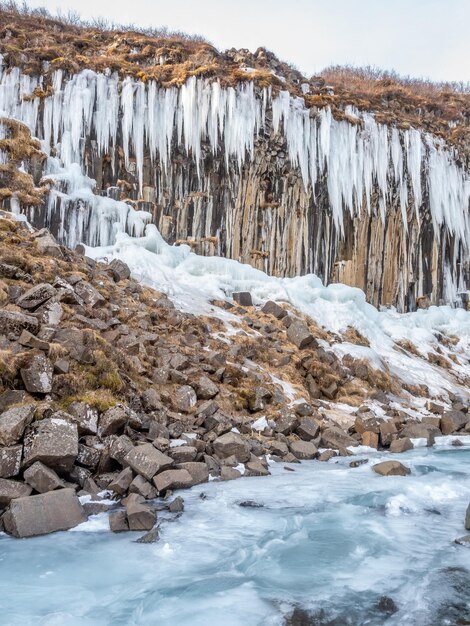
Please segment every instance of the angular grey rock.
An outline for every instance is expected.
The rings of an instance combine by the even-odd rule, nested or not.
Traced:
[[[321,433],[321,447],[334,449],[345,448],[349,446],[357,446],[358,442],[341,429],[332,425]]]
[[[117,405],[107,410],[100,418],[99,423],[99,432],[101,437],[115,434],[124,428],[129,418],[129,412],[121,405]]]
[[[294,320],[290,325],[287,330],[287,334],[289,341],[293,342],[300,350],[308,346],[314,342],[314,337],[309,331],[306,323],[301,320]]]
[[[189,472],[192,478],[192,485],[200,484],[208,481],[209,477],[209,468],[205,462],[186,462],[180,463],[177,467],[177,469],[183,469]]]
[[[281,319],[287,315],[287,311],[275,302],[273,301],[267,301],[262,308],[262,312],[267,314],[272,315],[278,319]]]
[[[79,443],[78,450],[78,455],[76,461],[79,464],[86,467],[94,469],[97,467],[100,461],[101,451],[98,449],[80,444]]]
[[[17,404],[22,404],[26,401],[27,393],[23,390],[17,390],[9,389],[0,394],[0,413]]]
[[[237,461],[242,463],[247,462],[250,458],[251,450],[249,445],[245,439],[240,434],[232,432],[228,432],[217,438],[213,443],[213,447],[215,452],[219,458],[224,459],[233,455]]]
[[[409,438],[406,437],[404,438],[397,439],[391,442],[389,449],[391,453],[401,453],[413,449],[413,444]]]
[[[20,471],[21,465],[23,446],[21,445],[14,445],[16,446],[4,447],[0,447],[0,478],[10,478],[18,475]]]
[[[35,410],[35,404],[29,404],[21,406],[9,408],[0,415],[0,445],[5,446],[10,446],[17,443],[22,437],[26,427],[32,421]]]
[[[276,421],[274,429],[276,433],[279,433],[285,435],[291,434],[297,427],[298,423],[298,419],[296,415],[292,413],[283,413],[285,414],[280,414]]]
[[[135,494],[131,494],[124,502],[126,507],[127,519],[129,526],[129,530],[148,530],[152,529],[156,521],[156,513],[143,502],[141,501],[140,497]]]
[[[133,474],[132,469],[129,467],[123,470],[108,486],[108,489],[120,495],[124,495],[128,490],[133,480]]]
[[[213,398],[218,394],[219,390],[218,386],[207,376],[201,376],[198,380],[196,384],[196,393],[198,399],[208,400]]]
[[[233,480],[241,477],[242,475],[237,469],[227,466],[223,466],[222,468],[221,466],[220,476],[221,480],[227,481],[228,480]]]
[[[8,505],[12,499],[14,499],[25,496],[29,496],[33,489],[30,486],[18,481],[0,478],[0,508]]]
[[[174,463],[173,459],[156,449],[151,443],[136,446],[125,456],[125,461],[136,473],[141,475],[149,481],[158,473],[173,465]]]
[[[22,346],[40,350],[47,352],[49,348],[49,343],[39,338],[28,331],[29,330],[24,329],[19,337],[18,341]]]
[[[63,488],[64,484],[55,471],[49,468],[42,463],[38,461],[24,471],[24,479],[33,489],[39,493],[45,493],[59,488]]]
[[[188,471],[184,469],[176,469],[172,470],[167,470],[157,475],[152,479],[159,493],[163,493],[169,489],[171,490],[191,487],[194,483],[194,479]]]
[[[212,414],[205,418],[204,423],[204,428],[209,431],[214,431],[216,435],[220,436],[230,431],[232,427],[232,424],[229,418],[220,411],[217,411],[213,414]]]
[[[98,427],[98,411],[84,402],[76,402],[71,403],[68,409],[69,414],[71,415],[73,420],[77,425],[79,435],[93,435],[97,433]]]
[[[156,526],[142,536],[138,539],[137,538],[136,543],[149,544],[156,543],[159,539],[159,528]]]
[[[109,517],[109,522],[110,530],[115,533],[128,531],[129,527],[127,519],[127,515],[125,510],[118,510],[110,512]]]
[[[372,466],[373,471],[383,476],[405,476],[410,474],[411,470],[399,462],[397,461],[385,461]]]
[[[27,367],[21,369],[20,371],[23,382],[28,392],[33,393],[48,394],[46,393],[51,393],[54,369],[52,363],[44,354],[34,355]]]
[[[78,455],[78,433],[76,424],[67,421],[61,418],[56,418],[52,417],[35,423],[30,433],[25,437],[24,446],[24,466],[28,467],[37,461],[40,461],[49,467],[59,472],[67,473],[72,469],[74,462]]]
[[[251,460],[246,463],[245,468],[245,476],[266,476],[270,474],[269,470],[267,468],[262,462],[261,460],[257,458],[252,456]]]
[[[318,454],[318,449],[314,444],[309,441],[295,441],[290,444],[290,449],[291,451],[297,459],[302,460],[314,459]]]
[[[24,309],[33,310],[37,308],[42,304],[57,294],[57,290],[51,285],[47,283],[42,283],[31,288],[18,298],[16,302],[17,305]]]
[[[239,304],[241,306],[251,306],[253,305],[251,293],[249,292],[233,292],[232,295],[233,300]]]
[[[469,504],[466,511],[465,524],[465,528],[466,530],[470,530],[470,504]]]
[[[459,545],[466,546],[470,546],[470,535],[466,535],[455,539],[454,542],[455,543]]]
[[[168,506],[168,510],[173,513],[178,513],[184,511],[184,501],[182,497],[181,496],[177,496]]]
[[[0,335],[7,335],[11,333],[15,335],[19,336],[23,330],[27,330],[33,334],[36,334],[39,330],[39,321],[36,317],[18,312],[14,312],[5,310],[0,310]]]
[[[118,259],[113,259],[109,265],[109,270],[110,270],[114,280],[116,282],[130,278],[131,273],[130,269],[128,265],[122,261]]]
[[[99,293],[99,291],[89,283],[82,280],[75,284],[74,288],[76,293],[85,303],[87,305],[93,308],[104,305],[106,301],[104,297]]]
[[[441,418],[441,430],[443,435],[448,435],[457,432],[463,428],[464,428],[467,423],[470,419],[469,415],[459,411],[446,411]]]
[[[336,457],[337,456],[337,452],[333,450],[329,449],[324,451],[319,455],[318,460],[322,462],[327,462],[332,458]]]
[[[9,509],[3,517],[6,531],[17,537],[28,537],[45,534],[61,530],[68,530],[87,520],[80,502],[73,489],[66,488],[28,497],[21,497],[12,501]]]
[[[146,499],[153,499],[157,497],[157,492],[154,486],[140,475],[137,475],[133,480],[129,487],[129,493],[135,493],[141,496]]]
[[[306,417],[302,417],[295,431],[300,438],[305,441],[310,441],[318,436],[320,429],[319,425],[313,419]]]
[[[192,387],[188,385],[183,385],[177,389],[174,399],[174,403],[176,410],[187,413],[191,411],[192,408],[196,406],[197,401],[197,397],[196,393]]]
[[[185,445],[172,448],[170,448],[169,452],[169,456],[171,456],[176,463],[181,463],[194,461],[197,455],[197,449],[192,446],[183,446]]]
[[[126,466],[125,457],[130,451],[133,447],[133,443],[131,439],[126,435],[121,435],[114,440],[111,445],[110,450],[110,457],[115,460],[123,466]]]
[[[308,417],[314,415],[315,411],[311,404],[310,404],[306,402],[301,402],[296,404],[295,403],[294,409],[296,414],[300,417]]]
[[[49,256],[56,258],[62,258],[63,256],[60,246],[52,235],[47,229],[44,228],[39,231],[31,235],[35,240],[38,248],[40,252]]]

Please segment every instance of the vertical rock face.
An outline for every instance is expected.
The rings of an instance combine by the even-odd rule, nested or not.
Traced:
[[[47,226],[64,244],[110,245],[120,230],[141,237],[147,224],[154,223],[167,242],[187,243],[199,254],[218,254],[248,263],[271,274],[283,276],[315,273],[325,282],[338,281],[362,288],[373,304],[397,305],[401,310],[414,308],[419,297],[454,303],[466,286],[468,263],[470,176],[442,140],[413,128],[404,130],[378,123],[372,115],[347,109],[347,119],[337,122],[329,109],[308,110],[303,99],[245,82],[234,88],[192,77],[181,87],[162,88],[154,81],[145,82],[87,70],[68,76],[59,70],[52,75],[51,95],[24,100],[22,94],[30,94],[47,79],[23,75],[18,68],[0,74],[0,111],[27,124],[49,157],[45,164],[29,163],[37,184],[43,174],[51,187],[44,204],[25,211],[36,226]],[[83,174],[96,180],[96,194],[91,193],[93,182]]]

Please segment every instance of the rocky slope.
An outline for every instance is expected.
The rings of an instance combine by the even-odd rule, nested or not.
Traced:
[[[156,509],[166,508],[178,515],[184,506],[180,496],[170,501],[171,493],[211,479],[224,480],[269,474],[268,459],[289,464],[312,458],[327,460],[359,444],[401,452],[412,447],[411,438],[425,438],[431,444],[435,436],[470,432],[468,400],[463,387],[459,348],[451,336],[440,332],[438,356],[427,356],[432,371],[453,380],[457,395],[444,390],[433,402],[428,388],[404,384],[386,368],[376,369],[369,360],[335,352],[335,346],[367,347],[368,341],[351,327],[336,335],[290,307],[270,301],[254,307],[250,293],[233,293],[233,299],[213,302],[208,316],[197,316],[178,310],[169,297],[136,283],[124,262],[99,263],[59,245],[47,230],[31,231],[6,212],[0,218],[0,502],[3,528],[14,536],[29,536],[71,527],[84,521],[87,515],[110,509],[111,530],[154,530],[145,540],[155,540]],[[395,347],[419,363],[423,358],[410,342]],[[375,471],[403,471],[393,466]]]
[[[197,254],[220,255],[245,262],[276,276],[292,276],[313,272],[326,283],[338,281],[361,288],[373,304],[396,305],[399,310],[414,310],[419,302],[465,304],[469,266],[469,97],[464,88],[409,83],[390,76],[362,76],[332,70],[323,77],[306,78],[264,49],[220,52],[203,41],[174,36],[71,25],[42,16],[3,11],[4,25],[0,34],[1,73],[0,80],[0,173],[4,208],[24,212],[36,227],[48,227],[63,244],[107,245],[115,242],[116,228],[141,236],[147,223],[154,223],[169,243],[188,243]],[[84,181],[82,173],[97,181]]]

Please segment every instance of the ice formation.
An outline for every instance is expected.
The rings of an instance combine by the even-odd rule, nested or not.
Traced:
[[[100,74],[88,69],[68,77],[59,69],[52,76],[52,94],[40,101],[39,97],[30,98],[35,88],[43,86],[44,78],[24,75],[18,67],[8,71],[0,67],[0,114],[21,120],[42,140],[45,153],[56,152],[61,166],[67,168],[76,163],[85,168],[85,144],[93,136],[97,155],[112,153],[120,141],[123,148],[126,166],[130,168],[130,156],[134,156],[141,192],[145,152],[166,171],[174,147],[182,147],[194,160],[200,170],[204,144],[208,145],[213,154],[223,151],[227,165],[232,159],[241,167],[245,161],[253,158],[256,138],[262,133],[272,133],[286,138],[290,163],[300,169],[305,187],[313,186],[322,175],[327,175],[330,210],[339,235],[343,232],[344,210],[352,215],[360,214],[365,200],[366,209],[370,214],[372,192],[378,188],[380,213],[384,221],[393,195],[398,194],[403,220],[403,229],[407,229],[407,205],[412,202],[419,220],[424,195],[428,195],[432,220],[438,237],[441,225],[467,248],[470,237],[469,214],[470,178],[441,140],[415,129],[401,130],[377,123],[372,114],[358,112],[350,108],[345,112],[357,123],[335,120],[327,107],[313,118],[301,98],[292,96],[285,90],[274,96],[269,87],[258,91],[253,82],[240,83],[236,88],[224,88],[219,83],[192,77],[181,87],[164,88],[151,81],[145,83],[128,77],[121,82],[116,74]],[[99,219],[93,219],[99,232],[89,233],[91,241],[98,241],[103,245],[111,243]],[[272,118],[272,124],[267,124],[268,112]]]

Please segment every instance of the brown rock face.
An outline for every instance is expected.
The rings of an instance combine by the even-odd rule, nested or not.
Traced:
[[[86,517],[78,498],[73,489],[67,488],[34,496],[17,498],[11,503],[10,508],[4,516],[5,531],[17,537],[28,537],[45,534],[61,530],[67,530],[85,521]]]
[[[32,404],[19,407],[13,407],[4,412],[0,416],[0,445],[5,446],[9,446],[17,443],[23,435],[25,428],[32,420],[35,408],[36,407]]]
[[[14,480],[9,480],[0,478],[0,507],[4,507],[8,505],[11,500],[24,496],[28,496],[32,491],[30,486],[18,481]]]
[[[41,462],[37,461],[24,472],[24,479],[34,490],[40,493],[45,493],[65,486],[62,481],[56,473]]]
[[[185,469],[176,469],[174,470],[167,470],[155,476],[153,481],[159,493],[163,493],[169,489],[173,490],[175,489],[188,488],[196,484],[191,474]]]

